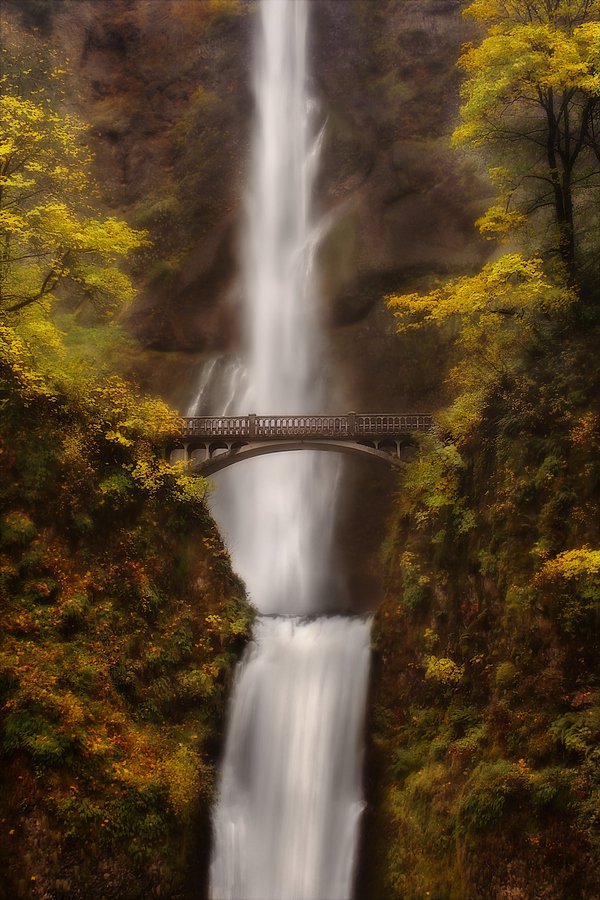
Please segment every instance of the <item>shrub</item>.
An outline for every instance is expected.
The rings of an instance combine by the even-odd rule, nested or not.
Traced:
[[[437,683],[446,687],[452,687],[457,685],[461,680],[463,676],[464,670],[463,666],[458,666],[454,661],[449,658],[430,656],[426,658],[426,664],[425,679]]]
[[[584,755],[594,747],[600,735],[600,710],[597,706],[582,710],[569,712],[555,719],[550,726],[549,733],[555,743],[572,752]]]
[[[88,599],[86,594],[74,594],[62,605],[59,615],[59,627],[62,633],[66,636],[71,636],[83,628],[85,624],[86,616],[88,609]]]
[[[496,686],[500,692],[510,689],[515,684],[518,673],[516,668],[511,661],[500,663],[496,669],[495,680]]]
[[[44,714],[26,708],[16,711],[7,717],[5,725],[2,745],[5,751],[26,751],[38,765],[47,766],[59,766],[63,765],[71,744],[70,738],[60,726],[53,723]]]
[[[196,751],[191,747],[182,745],[164,762],[164,771],[167,782],[169,799],[176,814],[184,817],[190,813],[198,800],[201,788],[201,782],[200,773],[202,766],[200,758]]]
[[[541,594],[549,613],[561,626],[567,634],[581,633],[585,629],[595,624],[600,610],[600,550],[592,550],[585,546],[563,552],[545,563],[535,578],[535,584]]]
[[[461,831],[468,832],[481,832],[489,830],[496,826],[502,818],[516,802],[519,796],[524,794],[528,786],[528,776],[524,768],[505,760],[497,760],[493,762],[482,762],[475,770],[472,777],[466,785],[458,807],[457,820]]]
[[[36,528],[33,522],[26,513],[19,511],[11,511],[0,522],[0,541],[5,544],[12,545],[22,545],[30,543],[36,535]]]
[[[572,791],[574,779],[574,773],[570,770],[553,765],[533,774],[532,781],[532,799],[535,806],[545,810],[549,808],[562,811],[566,810],[572,801]]]

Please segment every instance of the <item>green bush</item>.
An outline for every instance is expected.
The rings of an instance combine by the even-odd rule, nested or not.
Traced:
[[[484,762],[479,764],[466,784],[458,805],[457,818],[459,829],[464,832],[484,832],[496,827],[504,816],[517,806],[518,800],[523,798],[528,788],[528,780],[522,768],[506,760],[499,760],[492,762]]]
[[[600,709],[595,706],[588,709],[569,712],[555,719],[549,727],[549,733],[555,743],[563,747],[568,751],[583,755],[589,752],[596,744],[600,736]]]
[[[568,810],[573,800],[573,790],[577,777],[576,773],[572,770],[556,766],[552,766],[533,773],[531,785],[533,803],[543,813],[549,809],[562,812]]]
[[[89,602],[86,594],[73,594],[61,607],[59,613],[59,628],[65,636],[71,636],[84,628],[86,623],[86,618],[89,608]]]
[[[9,545],[24,545],[30,543],[36,535],[36,528],[34,523],[28,515],[22,511],[13,511],[6,514],[0,521],[0,542]]]
[[[68,734],[62,729],[58,723],[52,723],[44,713],[25,709],[14,712],[6,718],[2,743],[4,751],[12,752],[17,751],[24,751],[30,755],[36,764],[43,766],[58,767],[64,765],[72,745],[72,741]]]
[[[518,673],[515,666],[512,662],[508,661],[500,664],[496,667],[495,680],[496,686],[499,691],[506,691],[513,687],[517,679]]]

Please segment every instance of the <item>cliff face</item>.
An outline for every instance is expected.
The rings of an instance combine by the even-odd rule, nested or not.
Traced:
[[[600,778],[600,695],[598,691],[598,613],[600,602],[599,504],[600,500],[598,377],[596,354],[599,327],[597,307],[578,325],[568,320],[527,356],[519,374],[507,380],[463,443],[433,439],[405,473],[387,543],[386,590],[375,619],[370,732],[369,794],[360,895],[400,898],[532,898],[597,898],[600,890],[598,806]]]
[[[474,265],[481,257],[481,249],[473,235],[472,222],[482,196],[469,169],[447,148],[456,113],[457,77],[455,62],[466,35],[460,15],[461,3],[418,0],[381,5],[363,2],[341,4],[327,0],[315,5],[315,76],[327,115],[322,194],[329,210],[333,210],[333,224],[323,249],[326,293],[335,323],[347,324],[361,319],[380,299],[382,292],[410,278]]]
[[[343,376],[339,399],[354,405],[431,404],[433,387],[417,347],[399,345],[379,302],[385,292],[440,274],[476,266],[485,252],[471,225],[481,208],[484,189],[474,170],[447,145],[457,107],[456,57],[467,34],[460,14],[461,0],[392,0],[384,6],[361,0],[313,0],[313,88],[320,102],[324,131],[324,150],[318,203],[325,218],[325,236],[321,250],[325,317],[330,324],[333,361]],[[203,353],[235,345],[238,248],[252,103],[249,86],[255,4],[242,0],[99,0],[72,5],[29,0],[18,7],[28,23],[46,27],[50,42],[63,46],[77,75],[79,108],[92,125],[91,142],[107,205],[150,231],[155,247],[137,262],[141,293],[127,317],[128,328],[149,348]],[[409,355],[409,367],[398,362]]]
[[[235,0],[197,2],[190,0],[101,0],[74,4],[55,4],[52,16],[43,20],[34,14],[31,20],[47,26],[48,41],[67,55],[77,80],[77,92],[72,98],[82,116],[91,123],[90,143],[95,159],[95,169],[107,206],[150,232],[154,248],[137,260],[140,296],[126,317],[128,328],[148,347],[199,351],[226,345],[231,330],[223,304],[231,283],[235,223],[241,191],[241,162],[245,157],[248,109],[245,8]],[[30,3],[32,12],[41,4]]]

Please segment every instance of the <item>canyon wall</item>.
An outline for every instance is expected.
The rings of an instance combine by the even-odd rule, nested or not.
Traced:
[[[149,230],[155,245],[136,261],[141,293],[125,317],[126,326],[147,348],[161,352],[149,366],[138,365],[138,377],[176,402],[182,402],[180,365],[189,372],[190,358],[182,360],[176,353],[201,354],[235,347],[238,243],[252,109],[248,78],[254,3],[243,0],[85,0],[76,4],[27,0],[13,4],[25,25],[43,30],[49,42],[67,55],[74,74],[73,102],[91,125],[90,140],[106,206]],[[313,68],[324,131],[324,156],[318,200],[325,218],[322,251],[322,285],[336,376],[343,372],[339,403],[373,408],[435,405],[438,379],[420,345],[394,337],[392,320],[379,301],[387,291],[413,287],[433,277],[476,267],[487,251],[471,224],[483,207],[486,187],[472,163],[448,146],[456,116],[459,76],[455,63],[468,32],[461,14],[461,0],[392,0],[384,4],[360,0],[313,0]]]
[[[137,258],[134,272],[141,290],[122,322],[143,346],[122,364],[145,387],[185,410],[194,390],[196,376],[208,355],[235,350],[239,337],[239,246],[252,107],[249,77],[255,4],[246,0],[89,0],[74,3],[27,0],[14,5],[25,24],[45,30],[48,42],[67,55],[75,75],[71,101],[90,124],[90,141],[105,206],[149,231],[154,245]],[[328,329],[331,411],[350,409],[427,412],[439,406],[445,350],[438,336],[396,336],[392,317],[381,300],[387,292],[419,289],[437,277],[478,268],[488,249],[471,224],[485,206],[487,186],[474,162],[449,146],[456,119],[460,76],[455,64],[469,27],[461,15],[462,0],[344,0],[313,0],[312,70],[324,145],[317,201],[323,214],[321,254],[323,316]],[[359,460],[344,461],[347,488],[341,503],[339,542],[353,605],[372,605],[380,595],[378,558],[393,479]]]

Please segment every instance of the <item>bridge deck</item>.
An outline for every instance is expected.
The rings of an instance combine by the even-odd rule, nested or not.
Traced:
[[[350,413],[346,415],[330,416],[323,415],[281,416],[261,416],[257,415],[212,417],[186,417],[183,432],[184,437],[208,440],[221,439],[227,440],[244,439],[253,441],[277,438],[297,439],[308,438],[350,440],[391,438],[411,433],[429,431],[434,423],[430,415],[417,415],[358,414]]]

